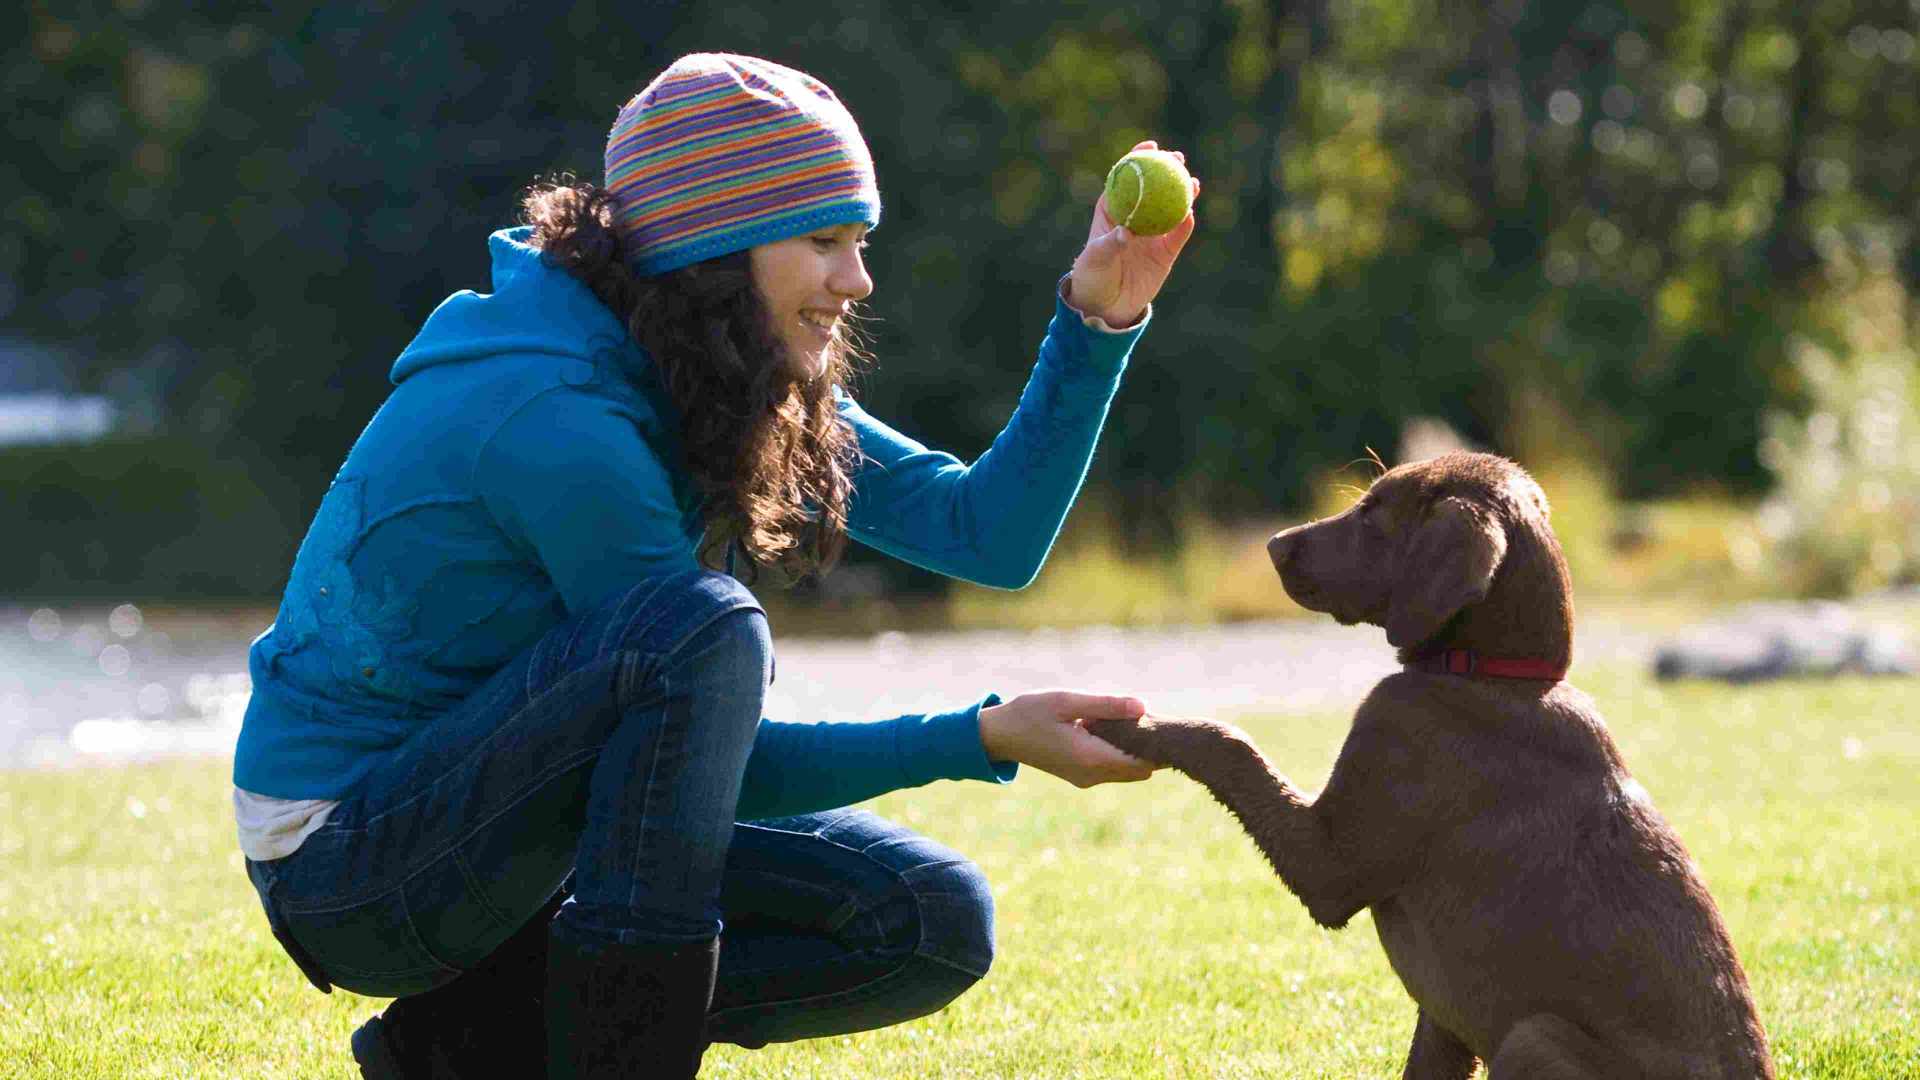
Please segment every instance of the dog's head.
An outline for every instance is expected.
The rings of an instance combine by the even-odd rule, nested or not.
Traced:
[[[1571,597],[1564,559],[1548,524],[1548,502],[1538,485],[1515,463],[1493,455],[1457,452],[1391,469],[1379,477],[1355,505],[1339,515],[1277,533],[1267,548],[1288,595],[1305,608],[1330,614],[1343,623],[1367,622],[1385,627],[1389,641],[1410,656],[1448,646],[1477,648],[1495,654],[1565,658],[1571,647]]]

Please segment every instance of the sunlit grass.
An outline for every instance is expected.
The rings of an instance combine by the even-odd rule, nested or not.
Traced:
[[[1031,772],[1008,789],[950,783],[881,798],[876,808],[972,855],[996,884],[1000,954],[991,977],[940,1015],[893,1029],[757,1051],[715,1048],[706,1075],[734,1077],[1296,1077],[1397,1075],[1414,1017],[1363,916],[1340,934],[1315,929],[1220,808],[1181,776],[1083,791]],[[1784,1076],[1874,1078],[1920,1075],[1920,834],[1913,777],[1920,766],[1920,699],[1906,682],[1789,683],[1748,689],[1653,684],[1636,672],[1604,672],[1584,686],[1600,699],[1629,762],[1701,862],[1748,967]],[[346,1035],[381,1002],[310,990],[268,936],[234,853],[225,761],[186,761],[120,769],[0,773],[0,1062],[11,1079],[145,1076],[352,1077]],[[1322,781],[1346,728],[1344,715],[1247,718],[1267,752],[1309,787]]]

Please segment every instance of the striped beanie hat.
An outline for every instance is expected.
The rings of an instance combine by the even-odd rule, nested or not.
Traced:
[[[756,57],[700,52],[678,59],[623,107],[609,135],[605,156],[605,187],[615,198],[615,223],[631,266],[643,276],[656,275],[710,258],[829,226],[851,223],[879,224],[880,203],[871,155],[851,115],[828,87],[804,73]]]

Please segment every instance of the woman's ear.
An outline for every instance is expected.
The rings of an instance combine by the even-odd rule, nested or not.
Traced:
[[[1405,546],[1390,595],[1388,616],[1384,624],[1390,644],[1405,649],[1433,637],[1458,610],[1484,599],[1508,547],[1504,529],[1485,508],[1456,495],[1438,499],[1415,527],[1416,532]]]

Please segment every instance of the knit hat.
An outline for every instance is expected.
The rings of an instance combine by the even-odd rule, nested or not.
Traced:
[[[608,138],[605,185],[616,201],[615,223],[631,265],[642,275],[656,275],[714,257],[829,226],[851,223],[879,224],[880,201],[871,156],[853,118],[829,88],[804,73],[762,59],[734,54],[698,53],[678,59],[622,108]]]

